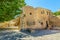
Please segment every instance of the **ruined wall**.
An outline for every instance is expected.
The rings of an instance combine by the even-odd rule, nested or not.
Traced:
[[[54,16],[53,15],[50,19],[50,21],[53,23],[50,23],[54,25],[52,26],[59,27],[60,27],[60,17]]]
[[[22,18],[21,18],[23,22],[22,25],[24,26],[21,28],[25,28],[23,29],[28,28],[33,28],[35,24],[35,20],[34,15],[35,15],[34,10],[34,8],[29,6],[27,6],[23,7],[23,9]]]
[[[1,23],[0,24],[0,28],[12,27],[15,26],[13,27],[17,26],[18,28],[18,30],[23,29],[49,29],[53,27],[51,26],[60,26],[60,19],[58,17],[54,16],[53,15],[51,11],[47,9],[43,8],[34,8],[30,6],[25,6],[22,8],[23,12],[20,17],[17,18],[7,22]]]
[[[23,20],[23,24],[22,22],[23,27],[22,28],[26,29],[24,28],[28,29],[26,28],[33,29],[43,29],[47,27],[48,25],[49,27],[49,22],[50,18],[49,20],[51,13],[51,11],[47,9],[41,8],[34,8],[30,6],[25,6],[24,8],[23,6],[23,11],[21,19]]]
[[[47,28],[45,27],[49,28],[46,26],[49,26],[49,18],[51,13],[50,12],[52,11],[42,8],[36,8],[35,10],[37,17],[37,25],[42,29]],[[40,25],[41,25],[41,26],[40,27]]]

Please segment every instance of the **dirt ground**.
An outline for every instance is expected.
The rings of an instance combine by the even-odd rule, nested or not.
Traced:
[[[34,33],[29,34],[32,36],[23,38],[21,39],[30,40],[60,40],[60,30],[39,30]]]
[[[29,33],[25,31],[20,31],[22,32],[16,31],[18,32],[10,31],[6,30],[8,31],[0,31],[0,40],[60,40],[60,30],[38,30],[33,33]]]

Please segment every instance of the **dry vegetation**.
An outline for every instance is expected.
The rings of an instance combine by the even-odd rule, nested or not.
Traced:
[[[18,26],[19,22],[20,17],[19,19],[19,17],[10,21],[7,21],[0,23],[0,28],[12,27],[17,26]]]

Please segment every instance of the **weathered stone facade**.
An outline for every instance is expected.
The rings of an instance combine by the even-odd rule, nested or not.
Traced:
[[[51,29],[60,29],[60,16],[55,16],[53,15],[50,19],[50,23],[53,28]]]
[[[57,17],[53,15],[51,11],[47,9],[43,8],[34,8],[30,6],[26,6],[22,8],[23,13],[22,13],[20,17],[17,17],[17,18],[7,22],[1,23],[0,24],[0,28],[6,28],[9,27],[7,28],[12,27],[18,26],[17,27],[18,30],[25,29],[32,29],[30,30],[35,29],[51,29],[53,26],[56,30],[56,27],[60,27],[60,16]],[[13,27],[13,29],[14,29],[14,28]]]
[[[49,23],[50,21],[50,17],[52,16],[52,12],[50,10],[42,8],[34,8],[30,6],[26,6],[22,8],[23,12],[21,17],[22,21],[21,19],[22,23],[23,21],[22,26],[23,24],[22,28],[27,29],[50,29],[51,27]]]

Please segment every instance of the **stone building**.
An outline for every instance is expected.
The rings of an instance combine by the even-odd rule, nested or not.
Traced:
[[[58,29],[56,27],[60,27],[60,16],[54,16],[50,10],[43,8],[34,8],[30,6],[24,6],[22,9],[23,12],[22,12],[21,16],[17,18],[7,22],[1,23],[0,22],[1,26],[0,24],[0,29],[3,28],[7,28],[14,27],[11,29],[16,29],[14,30],[18,29],[16,30],[27,29],[31,29],[29,30],[38,29],[51,29],[53,26],[54,28],[53,29]]]
[[[22,8],[23,12],[21,15],[21,25],[19,25],[23,28],[21,29],[50,29],[51,27],[50,22],[49,24],[50,20],[51,15],[52,17],[52,12],[50,10],[42,8],[34,8],[30,6],[26,6]]]
[[[41,25],[42,26],[38,26],[42,29],[46,28],[44,29],[50,29],[51,28],[50,21],[50,17],[52,16],[52,12],[50,10],[43,8],[36,8],[35,11],[37,18],[37,25]]]

